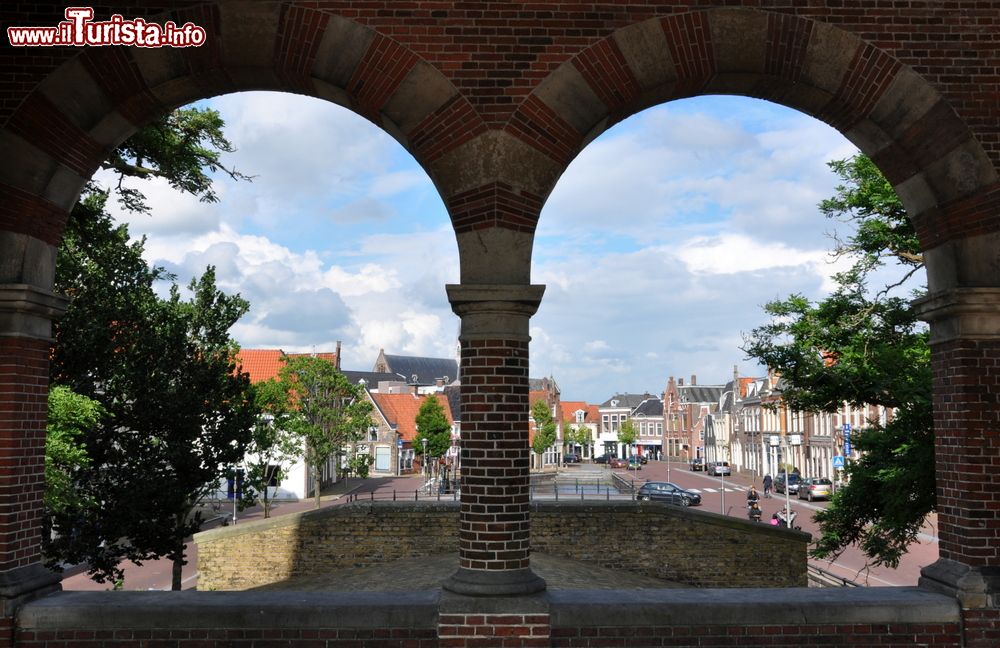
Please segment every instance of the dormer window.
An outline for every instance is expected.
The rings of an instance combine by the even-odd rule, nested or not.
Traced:
[[[579,425],[579,423],[583,423],[584,421],[585,412],[582,410],[577,410],[575,413],[576,417],[576,421]]]
[[[611,400],[611,406],[614,407],[618,407],[619,400]]]

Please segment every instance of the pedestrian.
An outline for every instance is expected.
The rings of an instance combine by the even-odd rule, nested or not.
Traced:
[[[767,499],[771,498],[771,492],[773,485],[773,481],[771,476],[769,473],[764,476],[763,480],[763,484],[764,498]]]

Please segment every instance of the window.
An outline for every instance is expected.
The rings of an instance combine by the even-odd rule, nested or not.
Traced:
[[[368,433],[368,439],[370,442],[374,442],[378,441],[378,428],[374,427],[370,427]]]
[[[579,423],[583,423],[584,421],[585,412],[582,410],[578,410],[575,412],[576,416],[576,421],[579,425]]]
[[[387,472],[390,470],[390,448],[387,446],[378,446],[375,450],[375,454],[374,471]]]

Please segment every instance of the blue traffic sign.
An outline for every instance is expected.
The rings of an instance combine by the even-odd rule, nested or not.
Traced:
[[[845,465],[845,457],[837,455],[832,457],[832,462],[833,468],[838,469],[843,469]]]
[[[848,423],[844,423],[843,426],[843,431],[845,435],[849,435],[851,431],[851,425]]]
[[[402,448],[404,444],[404,440],[402,439],[397,439],[397,447]]]

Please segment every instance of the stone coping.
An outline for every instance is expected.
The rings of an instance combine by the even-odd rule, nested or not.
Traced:
[[[765,534],[773,539],[774,534],[807,542],[811,542],[811,535],[804,532],[753,522],[739,517],[727,516],[693,507],[681,507],[658,502],[641,502],[625,500],[572,500],[558,501],[536,500],[531,503],[531,512],[550,513],[560,512],[570,514],[575,512],[630,511],[655,510],[676,517],[756,534]],[[370,501],[360,500],[342,505],[292,513],[262,520],[258,520],[228,527],[220,527],[195,534],[194,541],[198,544],[287,525],[298,524],[302,521],[317,520],[338,516],[347,511],[355,511],[360,509],[401,511],[420,510],[435,512],[459,512],[461,503],[456,501]]]
[[[18,615],[18,628],[31,630],[104,629],[280,628],[285,629],[348,628],[436,628],[440,591],[400,592],[201,592],[190,590],[177,592],[61,592],[25,605]]]
[[[956,599],[915,587],[893,588],[853,588],[601,590],[560,590],[527,597],[464,597],[435,590],[423,592],[113,592],[84,592],[60,593],[26,604],[19,613],[18,626],[26,630],[174,629],[239,627],[246,628],[436,628],[439,613],[542,613],[548,609],[553,627],[811,625],[960,623],[960,611]]]
[[[547,592],[553,627],[572,627],[710,625],[829,625],[887,623],[960,623],[960,609],[955,599],[915,587],[860,587],[856,588],[782,588],[623,590],[563,590]]]

